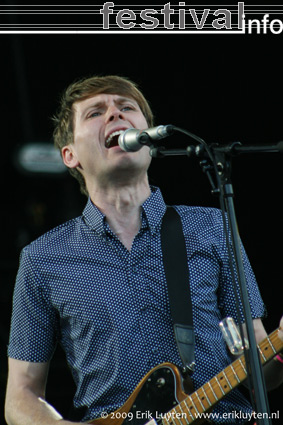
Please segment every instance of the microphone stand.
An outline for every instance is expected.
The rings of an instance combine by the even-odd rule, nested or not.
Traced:
[[[227,146],[212,145],[208,146],[203,140],[193,134],[181,129],[174,127],[174,131],[178,130],[201,143],[196,146],[189,146],[185,149],[166,149],[162,146],[151,145],[150,155],[156,158],[160,158],[168,156],[174,156],[185,155],[189,157],[195,156],[201,159],[200,164],[203,170],[207,175],[212,188],[212,193],[220,195],[220,202],[223,210],[224,204],[227,215],[236,265],[236,271],[240,289],[240,293],[246,325],[249,348],[244,350],[246,362],[247,375],[250,383],[250,390],[251,402],[255,406],[254,410],[265,414],[257,419],[258,425],[271,425],[270,412],[261,362],[253,328],[253,323],[249,301],[241,249],[241,245],[236,216],[233,198],[234,194],[231,178],[231,157],[243,153],[273,152],[278,153],[283,153],[283,142],[279,142],[276,146],[257,146],[243,147],[238,141]],[[211,172],[214,168],[216,183],[215,185]],[[241,327],[242,339],[244,341],[242,328]]]

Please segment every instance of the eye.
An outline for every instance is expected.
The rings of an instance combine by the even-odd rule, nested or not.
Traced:
[[[91,112],[87,115],[87,119],[92,118],[93,118],[97,117],[101,115],[101,112],[97,111],[93,111]]]
[[[134,110],[134,107],[130,105],[126,105],[122,107],[121,110],[123,111]]]

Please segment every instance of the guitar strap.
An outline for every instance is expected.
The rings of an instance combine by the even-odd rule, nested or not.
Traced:
[[[183,373],[193,374],[195,364],[194,347],[195,344],[192,313],[192,306],[189,281],[189,273],[187,261],[187,255],[181,220],[177,211],[172,207],[167,207],[162,223],[161,230],[161,241],[164,265],[169,297],[171,316],[173,321],[175,337],[178,349],[183,365]]]

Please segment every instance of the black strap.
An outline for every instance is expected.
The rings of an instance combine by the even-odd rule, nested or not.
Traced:
[[[165,273],[167,282],[172,320],[173,320],[175,337],[180,356],[184,367],[184,372],[193,373],[195,363],[194,360],[194,336],[191,298],[189,282],[189,273],[187,261],[187,255],[181,220],[177,211],[172,207],[167,207],[163,220],[161,230],[161,240]]]

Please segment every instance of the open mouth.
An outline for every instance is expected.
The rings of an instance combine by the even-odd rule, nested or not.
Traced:
[[[118,141],[120,134],[124,133],[125,130],[117,130],[119,131],[115,131],[109,135],[109,136],[105,142],[105,147],[108,149],[113,147],[118,146]]]

